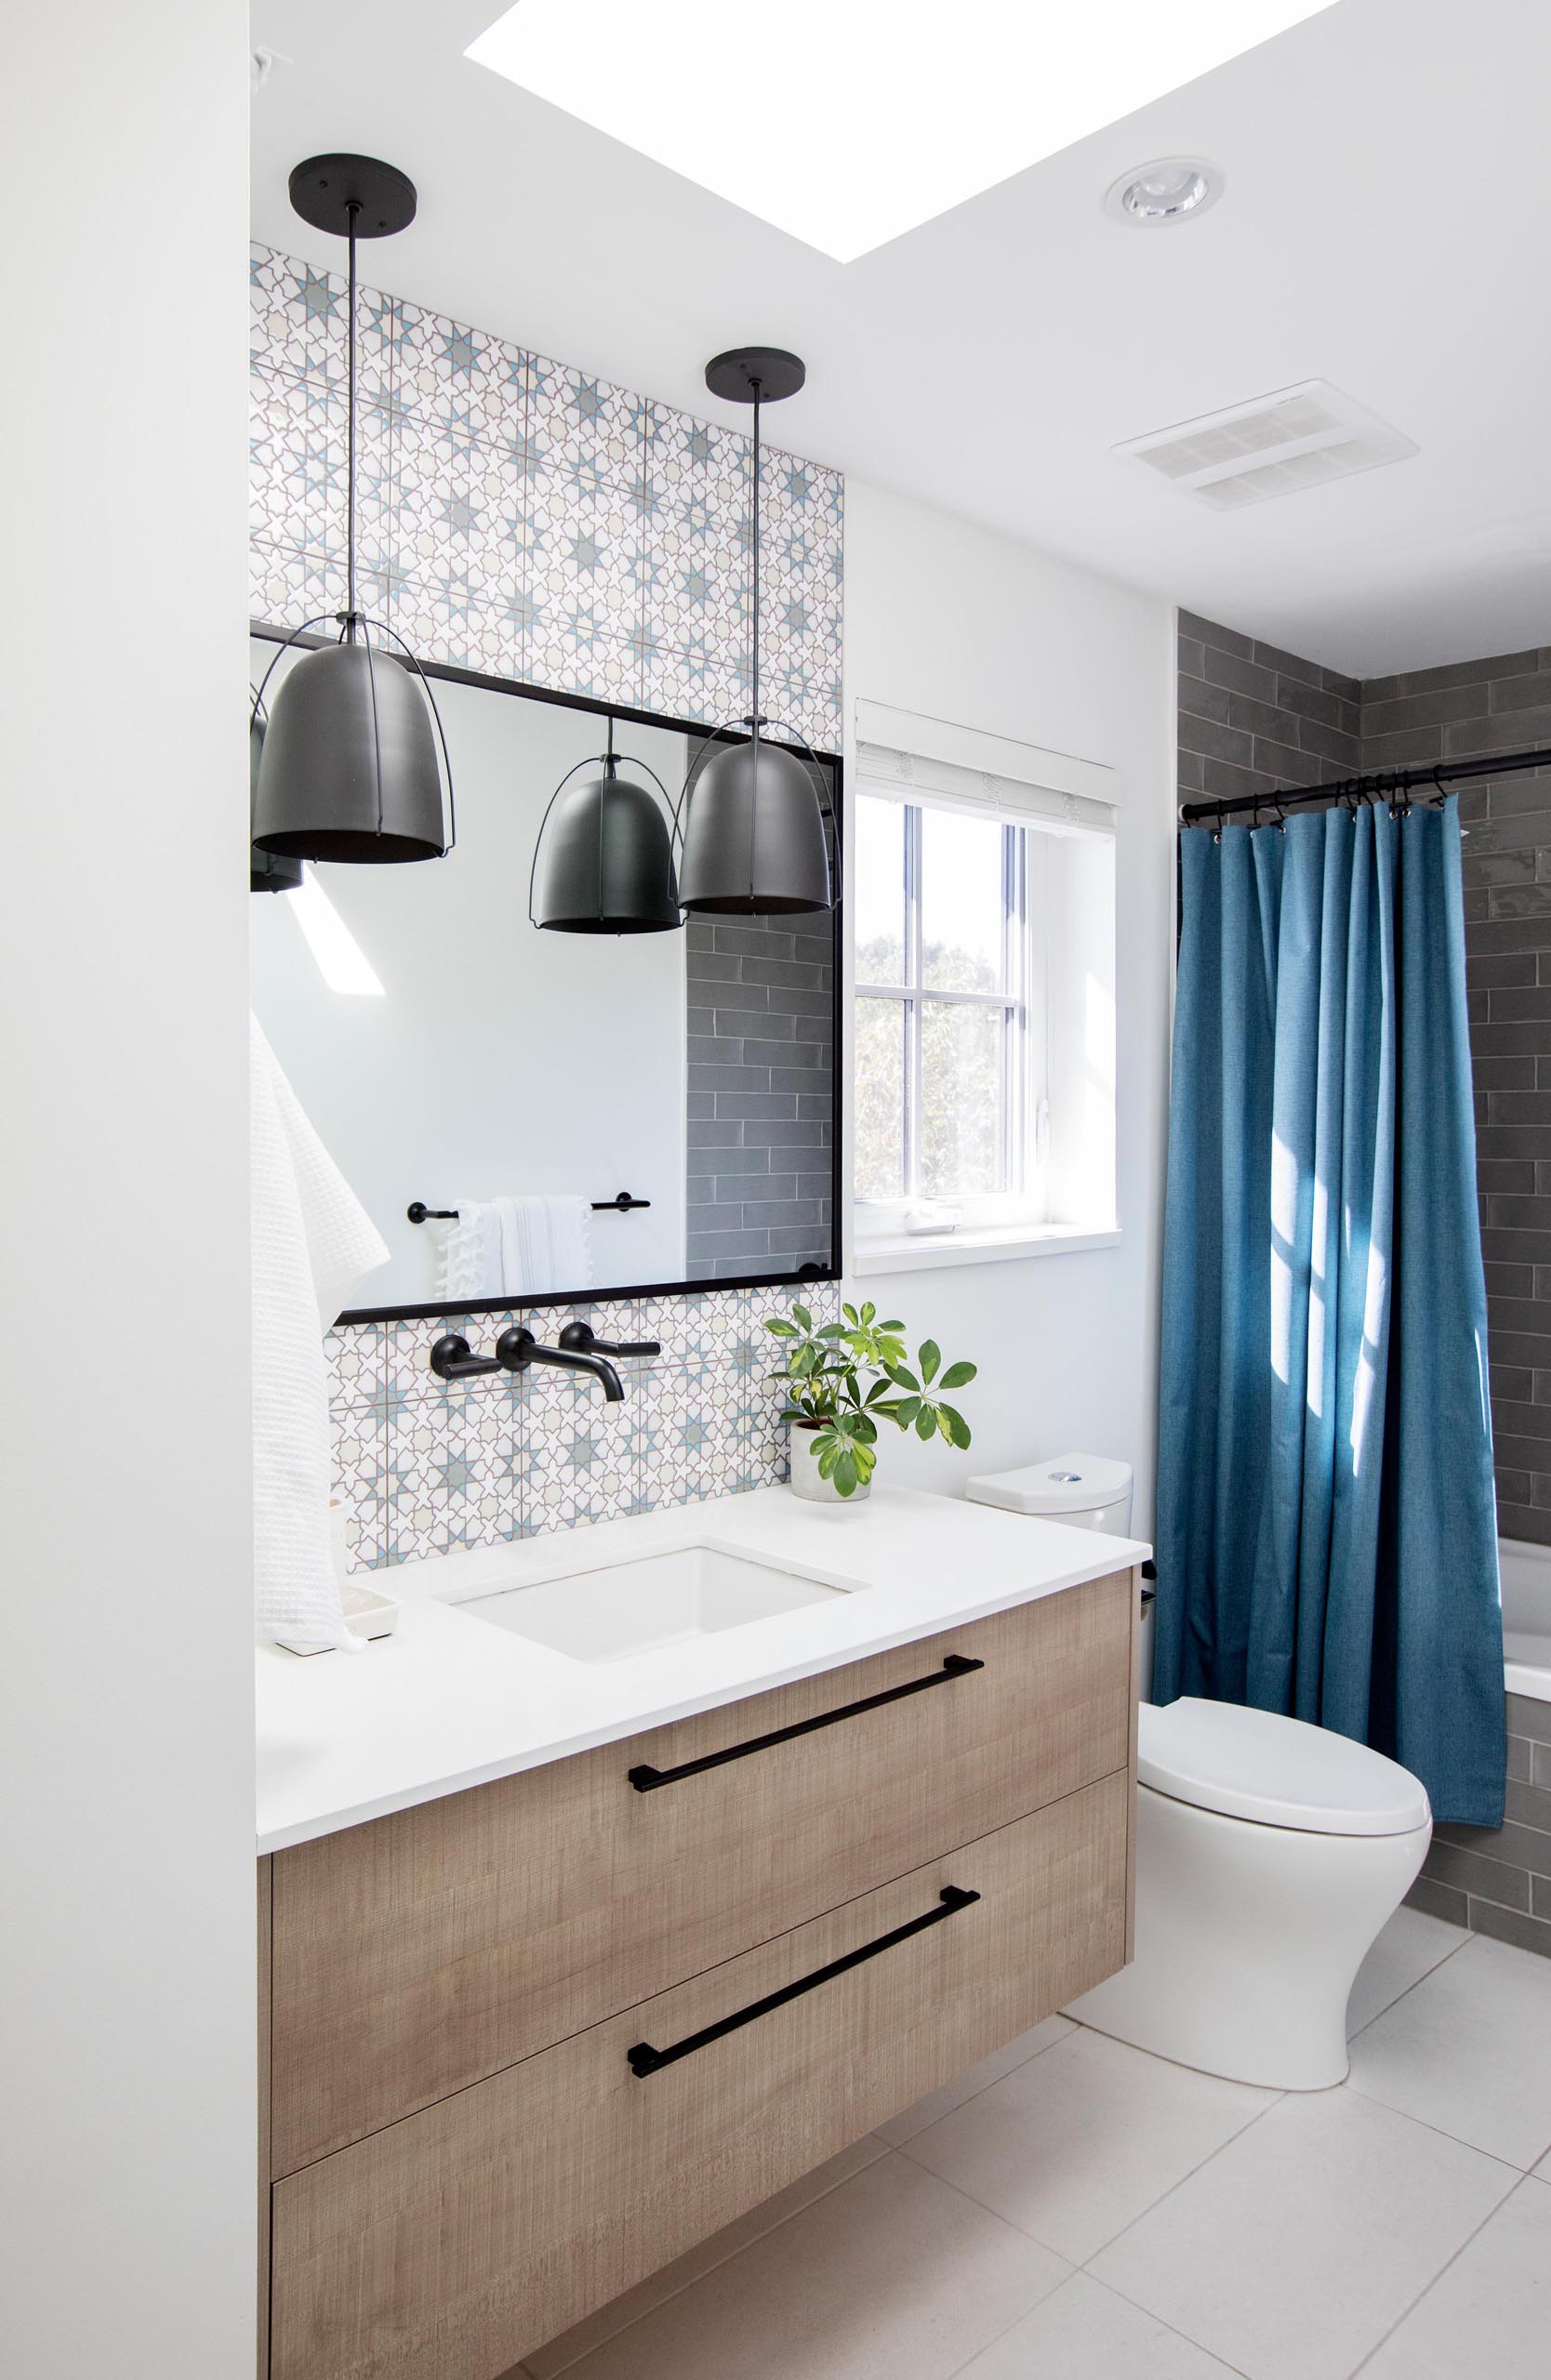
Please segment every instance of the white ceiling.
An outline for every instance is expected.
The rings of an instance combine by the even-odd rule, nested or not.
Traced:
[[[420,216],[368,269],[399,294],[698,413],[748,421],[706,394],[703,360],[744,339],[794,347],[808,360],[809,385],[770,425],[777,441],[860,476],[1020,536],[1359,677],[1551,642],[1551,326],[1544,218],[1551,7],[1538,0],[1351,0],[851,265],[838,264],[463,59],[464,46],[501,12],[502,0],[253,0],[253,39],[284,56],[254,101],[254,234],[319,261],[339,251],[290,213],[285,181],[293,163],[322,149],[363,149],[403,165],[419,186]],[[1315,377],[1331,380],[1418,443],[1415,459],[1225,517],[1108,450],[1137,434]],[[1118,225],[1100,211],[1105,189],[1130,165],[1181,152],[1212,157],[1228,178],[1225,199],[1202,218],[1160,231]],[[824,104],[823,60],[814,60],[813,105]]]

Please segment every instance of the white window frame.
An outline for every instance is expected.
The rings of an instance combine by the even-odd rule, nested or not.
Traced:
[[[901,1044],[905,1079],[902,1091],[904,1185],[899,1197],[857,1198],[858,1227],[895,1236],[923,1236],[950,1224],[975,1229],[1004,1228],[1042,1221],[1045,1191],[1037,1122],[1045,1101],[1044,882],[1026,824],[987,805],[934,803],[929,798],[897,803],[902,818],[905,979],[899,985],[856,980],[854,998],[898,1002],[903,1012]],[[932,1197],[919,1183],[922,1011],[933,1005],[979,1008],[1002,1014],[1000,1184],[995,1191]],[[950,809],[952,813],[995,818],[1001,826],[1003,986],[988,992],[939,990],[924,982],[921,932],[924,826],[928,811]],[[894,798],[864,782],[856,799]]]
[[[993,1193],[935,1200],[915,1196],[851,1199],[851,1271],[860,1274],[921,1269],[1038,1252],[1061,1252],[1116,1245],[1113,1117],[1113,921],[1116,789],[1112,774],[1102,766],[859,701],[853,784],[857,799],[888,799],[904,807],[906,982],[898,985],[855,980],[852,998],[898,998],[906,1005],[906,1165],[913,1183],[920,1100],[920,1035],[908,1023],[931,999],[1021,1010],[1020,1051],[1004,1104],[1004,1129],[1015,1142],[1004,1157],[1004,1187]],[[920,948],[921,817],[929,808],[999,818],[1005,828],[1003,867],[1014,853],[1023,877],[1017,918],[1018,964],[1001,993],[942,993],[922,985]]]

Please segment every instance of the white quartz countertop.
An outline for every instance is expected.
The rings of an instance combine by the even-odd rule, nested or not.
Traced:
[[[329,1652],[304,1659],[270,1646],[258,1648],[258,1851],[269,1853],[856,1660],[1133,1565],[1151,1551],[1146,1544],[946,1498],[882,1487],[855,1507],[805,1503],[782,1486],[507,1545],[471,1549],[371,1575],[372,1587],[404,1599],[395,1633],[355,1655]],[[862,1590],[626,1658],[596,1663],[560,1654],[457,1607],[472,1599],[690,1545],[711,1545]]]

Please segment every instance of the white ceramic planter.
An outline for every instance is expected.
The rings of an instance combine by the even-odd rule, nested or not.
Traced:
[[[834,1483],[820,1474],[815,1450],[818,1431],[793,1424],[789,1426],[790,1448],[790,1486],[794,1493],[806,1500],[848,1506],[859,1503],[870,1496],[870,1482],[857,1485],[849,1497],[842,1497]]]

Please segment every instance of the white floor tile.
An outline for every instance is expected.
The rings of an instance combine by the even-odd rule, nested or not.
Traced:
[[[1094,2259],[1093,2274],[1254,2380],[1346,2380],[1515,2184],[1512,2169],[1344,2088],[1318,2095],[1289,2095]]]
[[[1464,1929],[1403,1906],[1398,1909],[1380,1933],[1359,1971],[1348,2002],[1346,2030],[1349,2040],[1446,1958],[1465,1945],[1470,1938]]]
[[[958,2380],[1236,2380],[1229,2367],[1080,2271],[1075,2274],[1019,2323],[967,2365]]]
[[[1273,2102],[1274,2095],[1192,2072],[1079,2027],[1054,2046],[906,2143],[906,2154],[1075,2264],[1081,2263]]]
[[[1481,1936],[1475,1936],[1363,2030],[1352,2043],[1352,2088],[1523,2169],[1535,2165],[1551,2145],[1551,1962]]]
[[[1069,2276],[1069,2266],[892,2151],[611,2338],[572,2368],[577,2380],[946,2380]]]
[[[1458,2380],[1463,2373],[1491,2375],[1491,2380],[1543,2371],[1551,2360],[1551,2191],[1527,2180],[1491,2218],[1363,2368],[1363,2380]]]
[[[869,2135],[715,2233],[526,2359],[525,2380],[552,2380],[600,2344],[847,2179],[884,2154],[882,2143]]]
[[[1056,2014],[971,2067],[877,2129],[877,2138],[896,2148],[1042,2051],[1051,2048],[1074,2028],[1071,2020]]]

